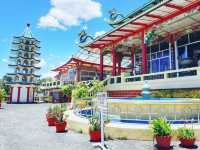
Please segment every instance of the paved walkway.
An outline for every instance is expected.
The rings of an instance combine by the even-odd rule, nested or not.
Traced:
[[[31,104],[29,105],[25,104],[20,105],[4,105],[4,109],[0,109],[0,150],[93,150],[92,144],[88,141],[89,137],[86,135],[75,133],[71,131],[64,133],[55,133],[55,127],[48,127],[45,117],[45,113],[49,105],[50,104]],[[107,144],[112,150],[154,150],[153,143],[150,141],[138,141],[130,140],[124,141],[115,140],[113,141],[108,141]],[[178,150],[183,150],[177,146],[177,143],[172,143],[175,145],[173,149]]]

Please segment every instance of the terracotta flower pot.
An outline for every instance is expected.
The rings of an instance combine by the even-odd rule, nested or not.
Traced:
[[[91,142],[99,142],[101,139],[101,131],[99,130],[97,131],[89,131],[90,139]]]
[[[49,117],[47,118],[48,126],[55,126],[55,121],[56,123],[57,119],[53,117]]]
[[[180,144],[182,147],[189,148],[193,146],[196,140],[195,138],[193,139],[180,138],[179,141],[180,139],[181,144]]]
[[[65,132],[66,125],[67,125],[66,121],[64,122],[60,122],[56,121],[55,124],[56,128],[56,132],[59,133]]]
[[[164,148],[169,148],[171,143],[171,136],[156,136],[156,141],[159,147]]]

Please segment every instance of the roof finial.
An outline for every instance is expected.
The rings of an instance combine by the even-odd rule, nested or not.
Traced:
[[[27,27],[30,27],[30,23],[27,23]]]
[[[32,34],[30,28],[30,23],[27,23],[26,25],[26,29],[24,31],[23,36],[28,38],[32,38]]]

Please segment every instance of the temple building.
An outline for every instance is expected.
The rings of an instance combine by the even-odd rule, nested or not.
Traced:
[[[200,0],[194,0],[190,1],[186,0],[153,0],[118,21],[112,20],[107,21],[107,23],[112,24],[113,28],[112,30],[97,38],[86,43],[81,43],[79,46],[91,54],[95,53],[99,55],[100,73],[101,78],[107,85],[106,87],[108,91],[115,91],[117,92],[125,90],[141,90],[145,82],[148,82],[152,90],[165,89],[179,89],[200,88],[200,11]],[[107,78],[104,75],[104,71],[105,57],[109,54],[112,67],[112,76]],[[130,67],[129,76],[125,76],[117,71],[117,66]],[[129,64],[125,66],[120,65],[124,60],[128,60]]]
[[[92,62],[82,59],[76,57],[72,57],[64,64],[52,70],[52,71],[57,72],[57,76],[56,74],[55,79],[53,82],[42,83],[42,87],[43,91],[45,94],[46,95],[52,96],[53,99],[51,100],[54,102],[69,101],[64,95],[61,89],[61,86],[66,84],[73,83],[81,82],[85,82],[88,84],[93,80],[99,80],[100,78],[100,65],[96,63]],[[104,66],[104,77],[109,76],[111,75],[112,67],[113,66],[105,65]],[[126,68],[121,67],[118,71],[125,72]]]
[[[13,38],[12,46],[11,51],[10,62],[12,62],[8,65],[12,70],[13,68],[13,72],[7,74],[7,84],[9,85],[10,89],[9,95],[10,97],[10,103],[33,103],[34,101],[35,92],[37,87],[37,81],[40,76],[40,75],[35,74],[37,73],[35,72],[41,68],[37,66],[40,61],[39,58],[40,54],[39,49],[40,51],[40,45],[39,47],[40,41],[33,37],[33,36],[30,29],[30,24],[27,24],[26,28],[24,32],[21,36]]]

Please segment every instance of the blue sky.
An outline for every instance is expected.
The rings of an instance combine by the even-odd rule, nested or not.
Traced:
[[[115,8],[122,14],[126,15],[135,9],[141,6],[149,0],[146,0],[78,0],[13,0],[5,0],[1,2],[0,9],[0,16],[1,20],[0,25],[0,49],[1,53],[0,58],[0,78],[4,75],[9,72],[13,72],[14,71],[8,68],[8,61],[9,53],[13,36],[18,36],[22,34],[24,29],[27,22],[31,23],[31,29],[34,36],[41,41],[41,60],[41,64],[42,68],[40,74],[44,77],[50,75],[52,75],[50,71],[52,69],[56,66],[60,65],[67,61],[69,57],[78,52],[79,48],[75,42],[79,40],[77,35],[83,27],[83,26],[87,26],[87,32],[92,35],[94,35],[99,32],[104,32],[110,30],[110,26],[105,23],[104,19],[109,17],[107,13],[109,9]]]

